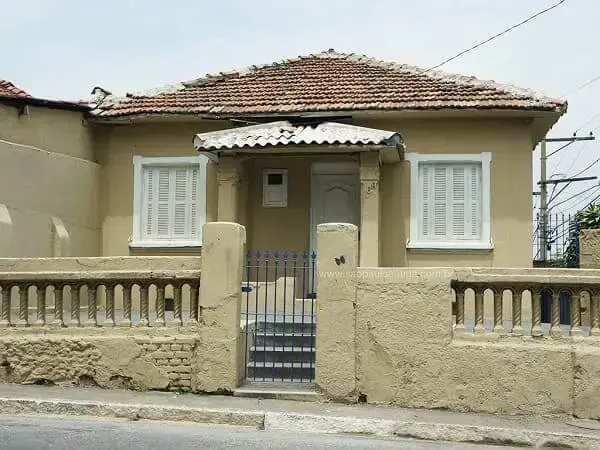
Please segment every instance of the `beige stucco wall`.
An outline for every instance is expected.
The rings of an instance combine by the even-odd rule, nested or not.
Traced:
[[[522,119],[464,119],[407,120],[364,120],[356,125],[400,131],[406,140],[407,152],[434,153],[492,153],[491,174],[491,212],[493,251],[447,252],[406,251],[410,215],[409,162],[383,165],[381,172],[381,250],[380,265],[385,266],[429,266],[436,265],[529,267],[532,263],[531,220],[532,126]],[[310,168],[313,161],[339,160],[339,157],[267,157],[247,159],[243,164],[238,204],[238,221],[247,226],[248,248],[264,250],[283,249],[301,251],[308,250],[310,235]],[[182,156],[195,154],[191,141],[193,134],[228,127],[228,122],[212,121],[192,123],[108,125],[98,127],[96,142],[102,169],[102,255],[141,254],[129,250],[128,240],[132,233],[133,187],[133,156]],[[263,208],[262,203],[262,172],[264,168],[288,168],[288,208]],[[211,164],[207,173],[207,218],[217,218],[217,193],[216,166]],[[143,254],[174,254],[174,252],[156,249]]]
[[[532,174],[532,155],[531,126],[524,121],[515,119],[494,120],[438,120],[432,121],[416,120],[394,123],[380,121],[367,124],[373,127],[399,131],[405,139],[407,152],[451,154],[492,152],[490,190],[491,235],[494,247],[493,252],[439,252],[406,250],[405,244],[409,236],[410,204],[410,163],[404,162],[394,165],[384,165],[382,169],[382,226],[381,233],[382,245],[381,267],[410,266],[471,266],[530,267],[532,263],[531,223],[532,219],[531,196]]]
[[[100,223],[98,201],[99,166],[95,160],[90,128],[80,112],[67,111],[36,107],[29,107],[20,117],[16,108],[0,104],[0,257],[29,257],[60,256],[66,253],[76,256],[89,256],[98,255],[100,248]]]
[[[195,133],[222,128],[224,125],[219,122],[214,121],[207,123],[187,123],[122,125],[108,126],[98,125],[96,131],[96,143],[99,160],[102,166],[101,174],[102,256],[118,256],[134,254],[157,255],[183,254],[181,251],[155,249],[151,250],[130,250],[128,243],[133,229],[133,156],[159,157],[170,156],[193,156],[197,154],[192,145],[192,138]],[[216,181],[214,165],[210,164],[207,168],[207,221],[216,216]],[[184,253],[199,253],[195,250]]]
[[[600,230],[594,229],[590,229],[588,230],[581,230],[579,238],[580,254],[580,268],[596,269],[600,267]]]
[[[532,218],[531,200],[532,156],[531,128],[527,123],[513,119],[495,120],[441,120],[367,121],[357,124],[382,129],[400,131],[406,140],[407,152],[451,154],[491,152],[491,233],[494,245],[494,251],[443,251],[427,252],[405,249],[409,233],[410,209],[410,166],[408,162],[384,165],[381,170],[381,266],[438,266],[442,265],[465,266],[528,267],[532,264],[531,222]],[[248,248],[259,249],[274,249],[307,250],[309,243],[310,213],[310,167],[315,157],[253,159],[246,162],[245,173],[249,189],[242,194],[241,202],[247,204]],[[288,168],[288,208],[262,208],[262,172],[263,168]]]

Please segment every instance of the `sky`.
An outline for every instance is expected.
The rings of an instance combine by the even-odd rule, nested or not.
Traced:
[[[205,75],[322,51],[330,48],[428,68],[553,4],[559,0],[306,0],[302,2],[283,0],[144,0],[104,0],[97,2],[86,0],[0,0],[0,76],[38,97],[72,100],[88,98],[93,86],[101,86],[115,94],[141,91]],[[550,131],[549,138],[600,132],[600,79],[584,88],[579,87],[600,75],[599,34],[600,1],[594,0],[567,0],[564,4],[478,49],[443,66],[442,70],[533,88],[553,97],[567,98],[569,105],[568,113]],[[600,141],[572,144],[548,160],[548,174],[557,177],[575,175],[600,157]],[[553,202],[556,212],[576,210],[600,194],[598,180],[571,184]],[[539,149],[532,153],[534,160],[534,181],[539,178]],[[581,175],[600,176],[600,161]],[[557,144],[549,144],[549,152],[558,148]],[[586,189],[590,190],[569,200],[572,196]]]

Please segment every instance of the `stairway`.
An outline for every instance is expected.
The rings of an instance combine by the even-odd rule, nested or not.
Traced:
[[[270,314],[266,317],[258,317],[255,330],[253,345],[250,349],[250,356],[247,365],[247,381],[304,382],[313,382],[315,375],[315,346],[316,326],[315,315],[307,314],[298,314],[292,319],[291,315],[275,314]]]

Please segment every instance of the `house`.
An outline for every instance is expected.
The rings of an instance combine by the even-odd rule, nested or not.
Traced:
[[[96,160],[91,127],[86,118],[89,107],[78,103],[42,99],[33,96],[8,81],[0,79],[0,257],[80,256],[98,256],[100,251],[99,184],[100,170]]]
[[[531,223],[532,149],[566,110],[566,102],[508,85],[449,74],[330,51],[237,71],[210,75],[150,92],[117,96],[97,87],[83,124],[92,141],[89,159],[98,165],[98,212],[89,211],[89,242],[98,239],[100,256],[136,255],[195,254],[201,251],[201,231],[204,221],[236,221],[246,226],[248,249],[305,251],[314,249],[316,224],[335,221],[356,223],[360,228],[360,264],[364,266],[471,266],[531,267]],[[94,244],[70,238],[72,255],[88,254]],[[56,183],[75,180],[74,173]],[[15,122],[28,120],[15,114]]]

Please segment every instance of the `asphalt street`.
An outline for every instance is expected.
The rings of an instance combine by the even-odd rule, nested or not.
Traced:
[[[499,449],[500,447],[475,445],[434,443],[396,439],[382,439],[358,436],[342,436],[269,432],[254,429],[167,422],[151,422],[105,419],[18,417],[0,416],[0,449],[5,450],[59,449],[70,450],[126,450],[245,449],[249,450],[280,449],[296,449],[300,450],[313,449],[403,449],[426,450],[440,449],[449,450],[466,450]],[[509,447],[501,447],[505,450]]]

